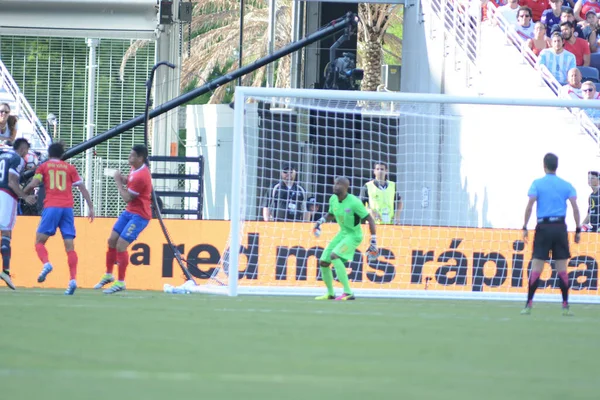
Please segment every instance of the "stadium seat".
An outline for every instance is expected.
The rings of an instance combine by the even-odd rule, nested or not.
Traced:
[[[582,75],[582,81],[587,81],[589,80],[595,82],[600,82],[600,76],[599,71],[597,68],[593,67],[580,66],[578,67],[577,67],[580,71]]]
[[[593,67],[597,69],[600,69],[600,53],[596,52],[595,53],[591,53],[591,56],[590,67]]]
[[[600,92],[600,83],[596,82],[595,85],[597,93],[598,92]]]

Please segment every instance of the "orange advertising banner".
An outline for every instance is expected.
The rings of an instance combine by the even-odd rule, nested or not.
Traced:
[[[448,290],[478,292],[523,292],[526,286],[528,269],[530,265],[531,247],[521,242],[521,230],[501,230],[466,228],[378,226],[378,242],[380,257],[376,263],[368,263],[364,252],[368,246],[368,234],[347,268],[354,288],[400,290]],[[329,241],[338,231],[337,224],[325,224],[320,239],[312,236],[310,223],[280,223],[246,222],[242,239],[239,271],[240,285],[313,287],[321,285],[317,267],[318,259]],[[131,289],[161,290],[164,284],[179,285],[185,280],[168,247],[158,223],[153,220],[129,250],[130,264],[127,273],[127,286]],[[190,270],[200,284],[206,280],[218,266],[229,236],[229,221],[165,220],[166,224],[176,245],[192,266]],[[116,219],[100,218],[92,223],[83,218],[76,218],[77,238],[75,244],[79,257],[78,283],[80,287],[93,287],[105,271],[106,240]],[[12,271],[15,284],[22,287],[41,287],[36,280],[42,266],[34,250],[34,239],[39,217],[19,217],[13,234]],[[572,244],[569,271],[573,290],[580,294],[598,295],[598,258],[600,254],[596,233],[582,234],[581,244]],[[42,287],[62,288],[68,283],[67,261],[60,234],[48,241],[50,259],[55,268]],[[546,292],[558,293],[558,287],[550,268],[546,268],[540,287]]]

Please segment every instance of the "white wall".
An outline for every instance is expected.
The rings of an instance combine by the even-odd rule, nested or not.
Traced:
[[[186,107],[186,127],[187,133],[186,156],[193,157],[200,155],[204,156],[204,186],[203,219],[230,219],[230,214],[232,167],[234,112],[228,105],[194,105]],[[256,178],[258,123],[256,105],[246,104],[246,139],[244,145],[244,175],[247,200],[247,213],[253,212],[256,207]],[[191,181],[186,181],[186,191],[198,191],[198,184]],[[189,165],[186,174],[198,173],[196,165]],[[187,201],[196,202],[195,198]]]
[[[187,133],[186,156],[192,157],[200,155],[204,156],[204,192],[203,219],[229,219],[229,206],[231,187],[231,161],[233,130],[233,111],[228,105],[194,105],[186,107],[186,127]],[[197,184],[186,180],[186,185],[193,185],[185,190],[198,190]],[[198,173],[191,169],[186,173]]]
[[[505,228],[519,228],[522,224],[527,191],[533,179],[543,176],[542,159],[545,153],[554,151],[559,157],[558,175],[572,182],[578,191],[580,208],[587,211],[587,170],[598,169],[598,147],[590,137],[580,132],[578,121],[564,109],[548,108],[469,106],[449,106],[436,111],[413,105],[414,113],[428,116],[413,116],[403,113],[404,134],[400,139],[398,171],[401,191],[405,192],[405,208],[404,223]],[[443,93],[454,95],[541,98],[555,98],[554,94],[542,84],[537,74],[530,66],[523,63],[518,52],[506,43],[498,28],[485,24],[482,34],[481,76],[476,76],[474,67],[467,71],[461,50],[456,52],[449,37],[445,46],[440,22],[435,15],[424,15],[425,23],[417,23],[418,19],[411,15],[411,7],[405,17],[405,47],[408,53],[404,57],[402,82],[403,91],[431,92],[438,82]],[[422,204],[422,186],[431,188],[428,206]],[[419,48],[425,49],[419,54],[410,51]],[[428,67],[423,66],[425,56]]]

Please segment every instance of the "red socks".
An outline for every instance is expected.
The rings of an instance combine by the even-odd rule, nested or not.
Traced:
[[[117,252],[116,248],[108,248],[106,255],[106,273],[108,274],[112,274],[114,269],[114,265],[117,260]]]
[[[128,265],[129,258],[127,250],[122,252],[120,252],[116,253],[116,257],[118,265],[118,281],[124,282],[123,281],[125,280],[126,270],[126,269]]]
[[[76,279],[77,271],[78,258],[77,254],[74,250],[72,251],[67,252],[68,264],[70,273],[70,277],[71,281]]]
[[[44,244],[38,242],[35,246],[36,251],[38,256],[41,261],[45,264],[49,262],[48,252]]]

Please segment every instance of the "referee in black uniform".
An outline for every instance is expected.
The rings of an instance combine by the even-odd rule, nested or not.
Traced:
[[[284,164],[281,171],[281,179],[267,190],[267,192],[263,198],[263,220],[267,222],[270,221],[308,221],[308,215],[306,202],[307,196],[305,189],[295,182],[296,176],[296,171],[294,167],[289,164]]]
[[[537,201],[537,225],[535,231],[533,246],[532,265],[529,279],[527,303],[521,314],[530,314],[534,295],[539,283],[539,278],[543,270],[545,263],[550,257],[550,251],[555,262],[554,268],[557,272],[562,298],[563,315],[570,315],[568,300],[569,282],[567,272],[567,262],[570,256],[567,228],[565,221],[567,208],[567,199],[571,203],[576,227],[574,242],[578,243],[580,239],[580,215],[576,200],[576,191],[570,183],[556,176],[556,172],[558,165],[558,157],[551,153],[544,155],[543,165],[546,175],[533,181],[528,193],[529,199],[525,212],[523,231],[523,239],[527,244],[528,236],[527,225],[532,213],[533,206]]]

